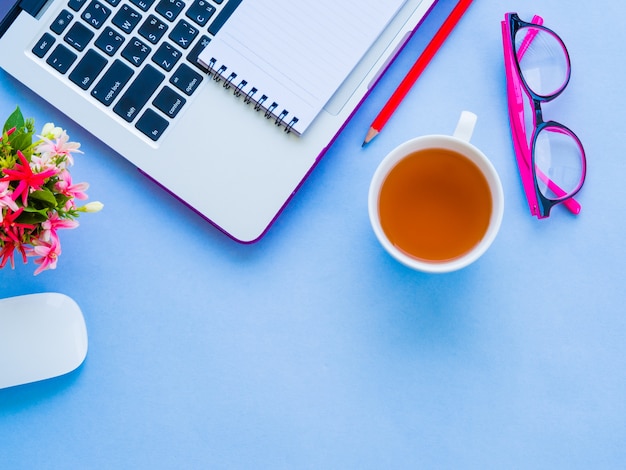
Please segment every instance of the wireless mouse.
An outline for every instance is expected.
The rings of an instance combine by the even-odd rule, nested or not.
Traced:
[[[0,299],[0,389],[42,380],[62,375],[74,370],[82,363],[86,356],[88,346],[87,331],[82,313],[76,302],[66,295],[58,293],[40,293]]]

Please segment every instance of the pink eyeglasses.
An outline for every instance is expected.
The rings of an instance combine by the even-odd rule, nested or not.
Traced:
[[[579,139],[569,128],[555,121],[544,121],[540,104],[553,100],[561,94],[569,82],[571,70],[569,55],[563,42],[557,34],[542,25],[542,17],[534,16],[531,23],[520,20],[516,13],[507,13],[502,24],[502,31],[510,124],[516,157],[523,185],[532,215],[542,218],[548,217],[553,206],[562,202],[573,214],[579,214],[581,206],[573,197],[582,188],[586,173],[586,159],[583,147]]]

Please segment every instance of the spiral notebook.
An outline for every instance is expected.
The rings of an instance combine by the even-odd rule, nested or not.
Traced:
[[[303,133],[371,46],[406,0],[390,0],[383,4],[378,0],[318,0],[314,2],[299,2],[291,0],[257,0],[242,3],[224,27],[199,55],[199,59],[217,79],[222,80],[247,102],[254,102],[256,111],[263,109],[267,117],[273,117],[276,122],[299,135]]]

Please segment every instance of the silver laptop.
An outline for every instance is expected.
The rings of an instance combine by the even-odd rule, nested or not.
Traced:
[[[302,136],[287,131],[233,98],[233,93],[215,83],[197,59],[201,51],[244,0],[1,0],[0,15],[5,16],[0,44],[0,66],[9,73],[131,162],[142,172],[235,240],[246,244],[261,238],[331,144],[393,57],[438,0],[407,0],[380,36]]]

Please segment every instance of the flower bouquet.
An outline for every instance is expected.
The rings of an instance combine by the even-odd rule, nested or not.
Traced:
[[[45,125],[35,141],[34,120],[24,118],[18,106],[9,117],[2,130],[0,141],[0,269],[9,263],[13,269],[16,253],[27,263],[27,257],[35,257],[34,262],[39,265],[35,271],[35,276],[45,270],[55,268],[61,252],[58,230],[78,227],[77,219],[82,212],[97,212],[104,206],[98,201],[78,207],[75,199],[86,200],[87,183],[73,184],[69,170],[73,162],[73,154],[80,153],[80,143],[70,142],[66,131],[49,123]]]

